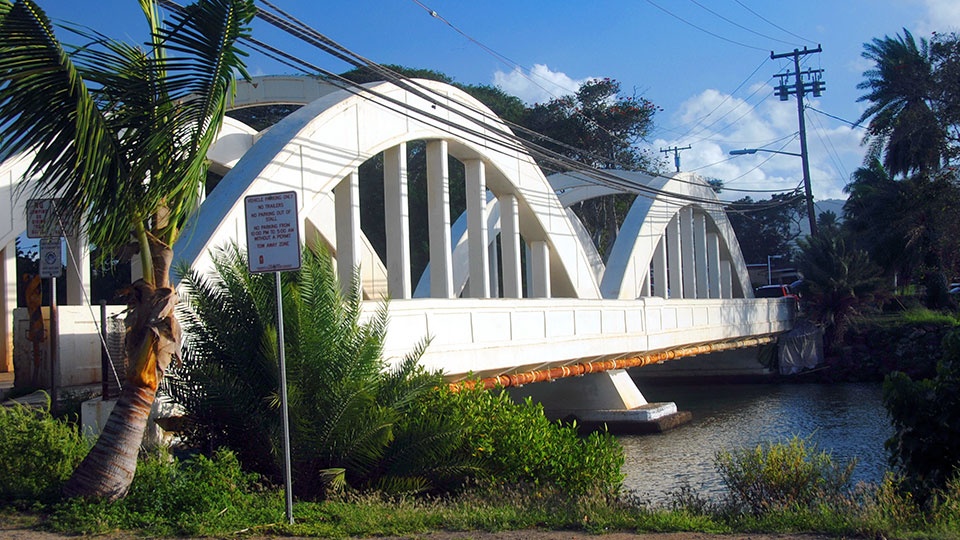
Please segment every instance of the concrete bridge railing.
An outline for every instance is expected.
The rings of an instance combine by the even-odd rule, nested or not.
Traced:
[[[633,300],[546,299],[462,299],[458,300],[418,299],[391,302],[389,329],[384,354],[387,359],[403,358],[422,338],[431,337],[431,342],[422,360],[424,367],[443,370],[448,380],[455,381],[470,376],[487,377],[613,358],[618,358],[689,345],[772,334],[792,328],[795,308],[791,302],[777,299],[730,299],[666,300],[655,296]]]

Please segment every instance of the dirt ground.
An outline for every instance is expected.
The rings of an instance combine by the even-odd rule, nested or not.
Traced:
[[[725,535],[687,532],[671,533],[643,533],[639,534],[620,532],[598,535],[574,531],[530,530],[496,532],[472,531],[461,532],[440,531],[402,536],[359,538],[354,540],[828,540],[834,537],[823,535],[799,534],[735,534]],[[63,535],[29,528],[37,522],[34,518],[18,513],[0,512],[0,540],[73,540],[84,537]],[[274,536],[260,536],[236,534],[225,536],[232,539],[253,540],[300,540],[300,537]],[[98,540],[142,540],[141,536],[130,534],[118,533],[88,537]]]
[[[581,532],[533,530],[498,532],[434,532],[407,536],[379,537],[361,540],[829,540],[830,536],[790,534],[743,534],[723,535],[699,533],[645,533],[641,534],[623,533],[613,533],[598,535]],[[10,525],[0,525],[0,540],[68,540],[82,538],[74,536],[67,536]],[[100,540],[133,540],[140,537],[130,535],[114,534],[91,537]],[[250,540],[298,540],[295,537],[240,536],[229,537]]]

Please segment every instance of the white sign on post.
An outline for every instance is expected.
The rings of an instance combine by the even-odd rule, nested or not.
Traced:
[[[40,256],[39,273],[41,278],[59,278],[62,274],[62,247],[61,236],[42,238],[40,241]]]
[[[248,266],[251,273],[275,272],[300,269],[301,261],[296,191],[284,192],[249,196],[245,197],[246,232],[247,236]]]

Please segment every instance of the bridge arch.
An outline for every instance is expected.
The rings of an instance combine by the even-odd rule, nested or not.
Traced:
[[[545,296],[599,298],[599,288],[574,231],[544,177],[530,156],[520,151],[505,125],[480,103],[458,89],[432,81],[416,81],[435,95],[434,102],[390,83],[370,83],[359,95],[340,89],[322,95],[258,136],[203,204],[175,248],[178,258],[201,268],[209,264],[209,250],[231,239],[242,239],[242,200],[245,195],[293,190],[298,191],[304,232],[321,238],[334,249],[341,268],[348,269],[363,262],[364,243],[359,227],[358,166],[382,151],[385,156],[385,190],[396,190],[384,199],[388,207],[388,269],[408,267],[410,254],[392,253],[390,247],[407,244],[402,219],[406,211],[404,145],[413,140],[427,140],[428,196],[431,200],[430,231],[431,268],[445,270],[431,272],[431,297],[453,297],[446,161],[449,154],[464,163],[467,172],[468,212],[482,217],[488,189],[509,212],[503,251],[504,296],[520,297],[519,236],[538,251],[538,265]],[[387,272],[386,292],[395,298],[409,298],[410,286],[394,272]],[[480,276],[489,273],[488,265],[471,262]],[[479,248],[471,250],[471,259],[484,259]],[[328,226],[331,207],[336,218],[333,230]],[[480,235],[485,234],[485,220],[477,218]]]
[[[607,170],[607,174],[618,176],[629,184],[647,187],[681,196],[655,195],[645,191],[601,184],[582,173],[569,172],[550,175],[548,179],[578,234],[601,286],[602,298],[628,299],[650,296],[668,298],[753,298],[749,275],[734,233],[715,193],[706,183],[691,174],[672,178],[631,171]],[[639,193],[624,221],[606,264],[602,261],[585,229],[570,207],[582,201],[613,194],[626,192]],[[464,218],[453,225],[454,259],[459,260],[466,256]],[[469,277],[466,264],[455,264],[454,282],[459,287],[465,286]],[[499,226],[496,200],[488,207],[491,230]],[[425,289],[426,283],[422,280],[417,290]]]
[[[645,296],[659,296],[665,298],[753,298],[748,271],[734,232],[716,194],[710,186],[692,175],[653,178],[641,172],[615,171],[611,173],[635,183],[642,183],[659,191],[657,195],[640,194],[627,214],[607,262],[601,283],[604,298],[630,299]],[[674,195],[686,196],[682,200]]]

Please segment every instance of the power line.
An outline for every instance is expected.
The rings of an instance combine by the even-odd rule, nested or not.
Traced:
[[[803,37],[796,34],[780,26],[766,18],[744,4],[739,0],[734,0],[736,3],[752,14],[776,28],[794,37],[799,39],[804,42],[809,43],[814,43],[814,41]]]
[[[758,36],[785,44],[790,45],[794,45],[794,43],[783,40],[757,32],[709,8],[696,0],[690,0],[691,2],[728,23]]]
[[[726,95],[723,100],[704,116],[697,120],[695,124],[690,127],[680,138],[684,138],[699,127],[701,123],[707,119],[728,101],[769,61],[769,59],[765,56],[762,62],[745,78],[738,85],[734,90]],[[715,121],[707,126],[707,128],[717,122]],[[720,118],[721,118],[730,112],[723,114]],[[751,96],[755,94],[755,91]]]
[[[682,22],[698,30],[718,39],[743,47],[766,52],[766,49],[743,43],[720,35],[695,24],[679,16],[650,0],[646,0],[649,4]]]
[[[327,81],[363,99],[378,100],[378,105],[408,117],[412,111],[420,122],[426,119],[435,122],[434,126],[452,134],[451,129],[456,129],[484,141],[494,143],[491,149],[508,154],[512,152],[528,152],[562,168],[583,173],[598,184],[652,198],[660,196],[683,201],[722,206],[722,201],[671,192],[632,182],[607,171],[593,168],[529,141],[521,141],[510,131],[495,127],[504,121],[487,112],[462,102],[457,103],[477,114],[480,119],[464,115],[454,107],[445,102],[450,96],[438,94],[433,89],[414,80],[406,78],[349,50],[274,6],[266,0],[260,0],[275,9],[283,16],[278,16],[259,9],[257,16],[307,43],[357,67],[367,67],[384,77],[388,81],[426,100],[433,105],[459,115],[462,120],[477,126],[473,128],[422,109],[414,109],[408,104],[305,62],[285,53],[284,57],[298,62],[323,75]],[[159,0],[166,8],[183,9],[171,0]],[[654,177],[662,177],[659,173],[648,171],[639,171]],[[524,130],[545,140],[553,140],[524,128]],[[267,46],[271,51],[282,52],[274,48]],[[494,124],[481,120],[494,120]],[[507,123],[518,128],[522,127]]]
[[[806,109],[820,114],[847,124],[854,128],[865,129],[862,125],[856,123],[845,119],[820,110],[813,107],[807,104]]]

